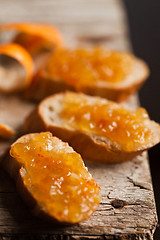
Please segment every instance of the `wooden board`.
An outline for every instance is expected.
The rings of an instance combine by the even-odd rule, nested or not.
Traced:
[[[98,209],[92,217],[87,221],[73,226],[59,227],[33,217],[17,193],[13,182],[3,170],[0,170],[0,239],[69,239],[153,239],[153,234],[155,230],[157,222],[157,218],[147,153],[145,153],[129,162],[114,165],[94,164],[90,162],[85,162],[93,176],[101,187],[101,191],[102,201]],[[56,25],[64,35],[68,47],[69,46],[99,44],[123,50],[130,50],[130,43],[127,36],[127,31],[124,8],[119,0],[94,0],[90,1],[82,0],[48,0],[44,1],[40,0],[25,1],[15,0],[8,0],[4,1],[0,1],[0,23],[12,21],[31,21],[51,23]],[[34,106],[30,103],[23,102],[15,96],[6,96],[0,95],[0,121],[7,123],[17,129],[22,125],[23,121],[26,116]],[[5,151],[10,143],[0,141],[0,156]],[[134,109],[137,105],[137,99],[134,95],[127,104]],[[6,35],[0,38],[1,43],[6,37]]]

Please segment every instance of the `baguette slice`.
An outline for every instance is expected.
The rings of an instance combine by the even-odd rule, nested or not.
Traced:
[[[25,130],[30,132],[45,131],[49,131],[64,141],[66,141],[79,153],[85,158],[93,161],[109,163],[116,163],[125,161],[131,159],[160,142],[160,126],[155,122],[150,120],[146,111],[142,108],[137,109],[136,111],[132,111],[121,106],[115,103],[99,97],[93,97],[82,94],[69,92],[51,96],[42,101],[39,105],[28,117],[25,122]]]
[[[48,218],[48,220],[53,220],[59,223],[70,224],[80,222],[89,218],[97,208],[101,198],[99,195],[100,188],[87,170],[80,155],[73,150],[68,144],[55,137],[54,138],[50,132],[39,133],[25,135],[19,138],[16,142],[12,144],[10,152],[11,158],[8,158],[3,161],[3,166],[15,180],[19,191],[27,204],[29,204],[34,214]]]
[[[39,81],[33,83],[27,92],[29,97],[35,100],[40,100],[50,95],[67,90],[79,92],[95,96],[100,96],[115,101],[120,102],[126,99],[140,88],[149,75],[149,68],[145,62],[128,53],[124,53],[116,51],[100,48],[92,48],[90,49],[77,49],[73,50],[69,49],[57,49],[49,59],[47,64],[37,77],[39,77]]]

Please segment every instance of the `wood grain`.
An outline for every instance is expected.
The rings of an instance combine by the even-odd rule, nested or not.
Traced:
[[[0,239],[6,240],[13,239],[69,239],[80,240],[89,239],[153,239],[153,234],[155,230],[157,222],[157,218],[153,192],[147,154],[145,153],[129,162],[113,165],[95,164],[86,161],[86,164],[93,176],[101,187],[101,191],[102,201],[98,209],[90,220],[84,222],[73,226],[59,227],[34,217],[32,215],[19,196],[16,191],[15,185],[4,171],[0,169]],[[48,0],[44,1],[40,0],[25,1],[17,0],[0,1],[0,23],[19,21],[31,21],[51,23],[57,26],[61,31],[65,37],[66,45],[71,47],[79,45],[85,46],[98,44],[118,49],[125,50],[131,49],[127,31],[125,12],[120,0],[60,0]],[[6,96],[0,95],[0,120],[11,125],[14,128],[18,130],[22,124],[24,119],[33,107],[31,103],[22,102],[17,96]],[[127,103],[131,108],[137,107],[138,101],[134,95]],[[10,143],[1,141],[0,144],[0,155],[2,155]],[[0,36],[0,42],[5,41],[8,36],[4,34]]]

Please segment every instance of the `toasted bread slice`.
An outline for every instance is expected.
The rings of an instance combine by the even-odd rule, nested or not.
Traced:
[[[137,109],[136,111],[132,111],[108,100],[98,97],[93,97],[78,93],[69,92],[51,96],[42,101],[39,105],[30,115],[26,120],[25,125],[25,129],[30,132],[45,131],[49,131],[63,140],[68,142],[75,150],[81,154],[84,158],[99,162],[114,163],[122,162],[133,158],[145,150],[150,148],[160,142],[160,126],[155,122],[150,120],[146,111],[142,108]]]
[[[56,221],[60,223],[69,223],[71,224],[83,221],[89,218],[97,208],[101,198],[99,195],[100,188],[87,170],[80,155],[73,150],[68,144],[55,137],[53,137],[51,133],[47,132],[38,134],[39,133],[25,135],[20,138],[14,143],[12,144],[10,152],[12,158],[8,158],[3,161],[3,166],[15,180],[20,193],[24,198],[24,199],[30,206],[34,214],[48,218],[48,219]]]
[[[97,48],[89,49],[77,49],[73,50],[69,49],[57,49],[48,60],[48,64],[46,66],[39,75],[39,81],[37,81],[37,84],[33,84],[28,91],[30,97],[36,100],[40,100],[49,95],[67,90],[70,90],[78,92],[82,92],[91,95],[96,96],[100,96],[112,100],[119,102],[124,100],[139,89],[144,82],[147,78],[149,74],[149,70],[147,64],[143,61],[130,54],[106,49]]]

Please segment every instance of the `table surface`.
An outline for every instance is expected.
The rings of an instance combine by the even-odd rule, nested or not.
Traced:
[[[93,216],[89,220],[77,225],[65,227],[58,227],[33,217],[17,193],[14,183],[3,170],[0,170],[0,236],[4,239],[12,239],[13,236],[19,239],[37,239],[84,239],[88,238],[93,239],[153,239],[153,234],[155,230],[157,222],[157,218],[147,154],[146,152],[131,161],[120,164],[111,165],[99,164],[84,161],[101,188],[102,201],[98,209]],[[123,50],[129,50],[131,47],[128,37],[125,12],[120,0],[94,0],[90,1],[80,0],[68,0],[54,1],[48,0],[44,1],[40,0],[27,1],[13,0],[7,1],[0,1],[0,23],[19,21],[43,22],[56,25],[64,35],[67,46],[71,47],[79,45],[86,46],[97,44]],[[34,106],[30,103],[23,102],[17,96],[6,96],[0,95],[0,120],[18,129],[26,116]],[[136,96],[132,96],[126,104],[133,108],[137,107],[138,103]],[[0,154],[2,154],[10,143],[0,141]],[[119,199],[125,206],[122,208],[117,208],[115,200]],[[1,43],[7,37],[4,33],[0,39]]]

